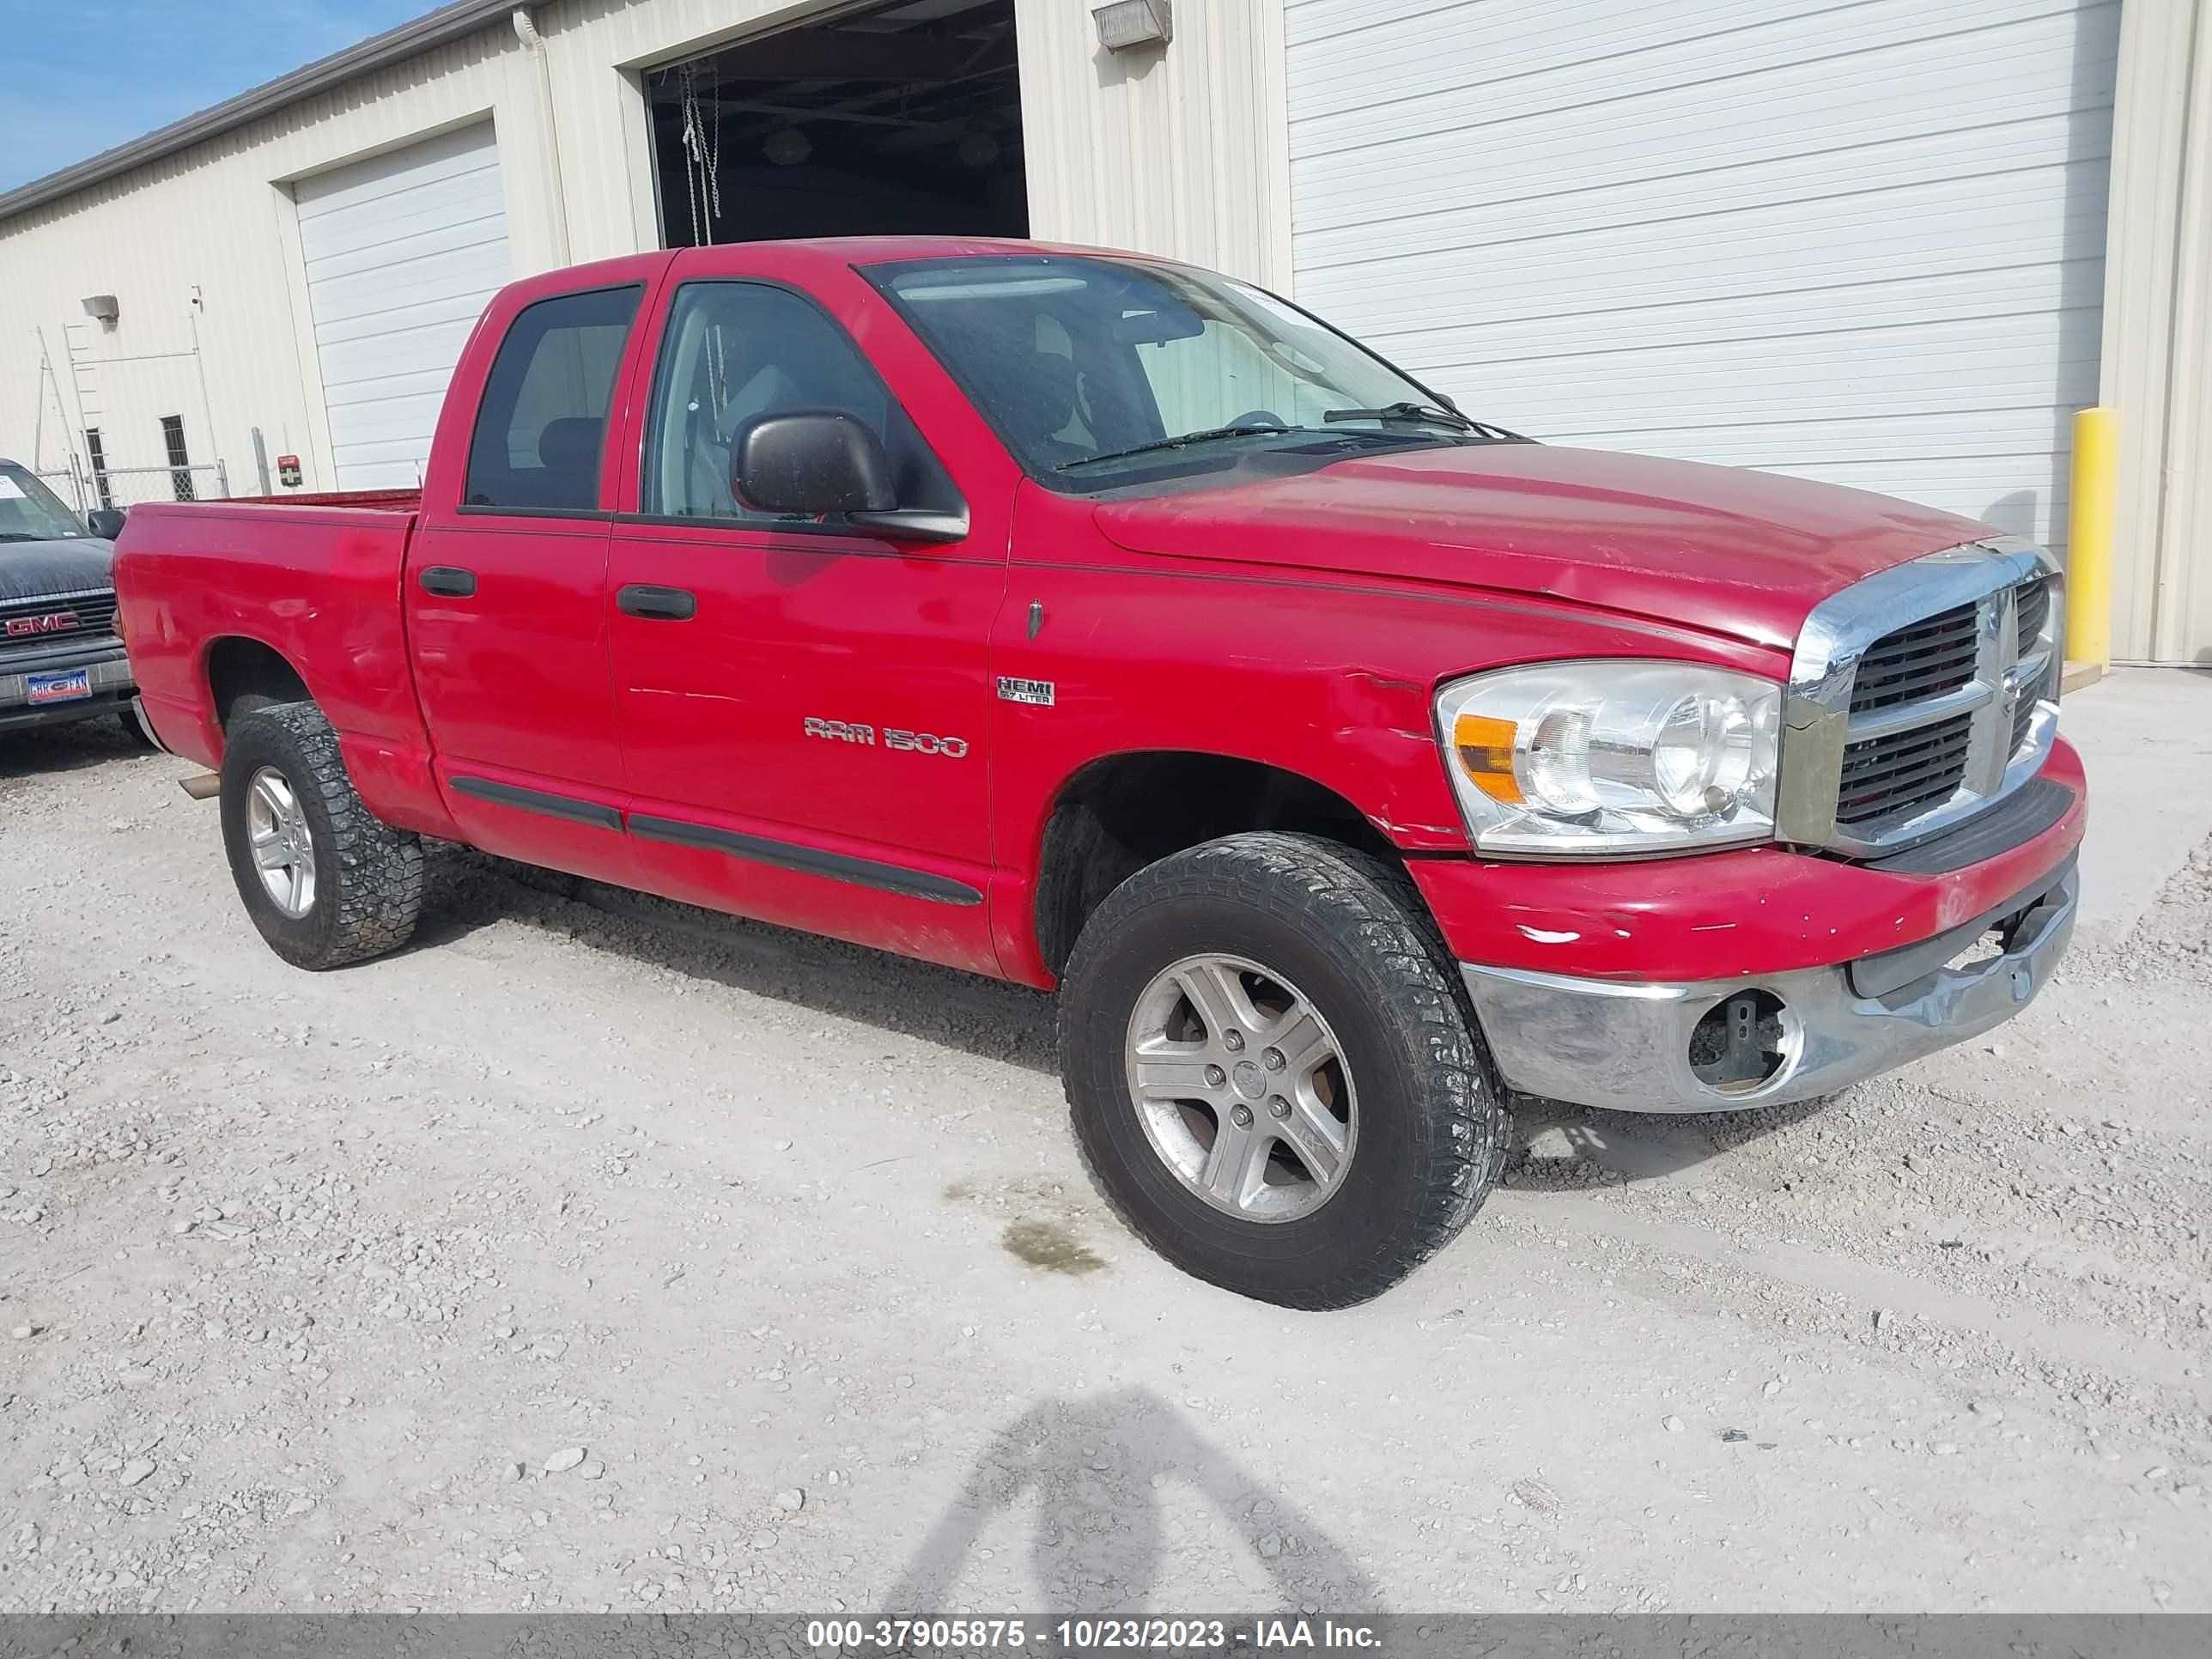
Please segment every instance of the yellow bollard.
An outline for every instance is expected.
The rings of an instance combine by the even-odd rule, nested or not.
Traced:
[[[2066,655],[2072,661],[2108,669],[2111,662],[2112,569],[2118,458],[2118,411],[2106,406],[2078,410],[2074,422],[2069,544],[2066,568]]]

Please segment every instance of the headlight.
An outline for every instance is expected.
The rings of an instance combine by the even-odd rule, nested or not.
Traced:
[[[1480,851],[1557,856],[1672,851],[1765,840],[1772,836],[1782,689],[1774,682],[1722,670],[1667,662],[1590,660],[1503,670],[1448,684],[1437,694],[1437,714],[1447,763],[1468,828]]]

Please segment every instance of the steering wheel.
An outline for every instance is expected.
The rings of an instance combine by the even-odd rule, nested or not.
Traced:
[[[1242,426],[1266,423],[1285,430],[1290,429],[1287,424],[1272,411],[1265,409],[1258,409],[1246,412],[1226,424]]]

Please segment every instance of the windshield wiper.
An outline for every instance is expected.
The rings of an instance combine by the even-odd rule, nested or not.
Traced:
[[[1340,409],[1325,411],[1322,417],[1326,422],[1334,423],[1361,420],[1437,425],[1460,431],[1473,432],[1480,429],[1479,424],[1456,411],[1438,406],[1423,404],[1409,399],[1371,409]]]
[[[1052,469],[1057,471],[1157,452],[1176,449],[1191,445],[1243,435],[1285,434],[1295,429],[1279,422],[1245,422],[1193,432],[1060,464]]]

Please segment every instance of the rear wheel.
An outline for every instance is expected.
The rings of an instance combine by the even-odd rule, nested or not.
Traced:
[[[423,863],[420,840],[376,820],[356,793],[343,767],[335,732],[313,703],[264,706],[234,720],[228,732],[222,773],[221,810],[224,839],[236,885],[250,916],[273,951],[298,967],[318,969],[339,966],[394,950],[411,937],[422,905]]]
[[[1337,1308],[1372,1297],[1411,1272],[1466,1225],[1495,1182],[1509,1132],[1504,1091],[1446,950],[1405,877],[1377,860],[1321,838],[1271,833],[1235,836],[1170,857],[1136,873],[1109,896],[1084,928],[1062,985],[1061,1054],[1077,1138],[1101,1192],[1140,1237],[1187,1272],[1243,1294],[1290,1307]]]

